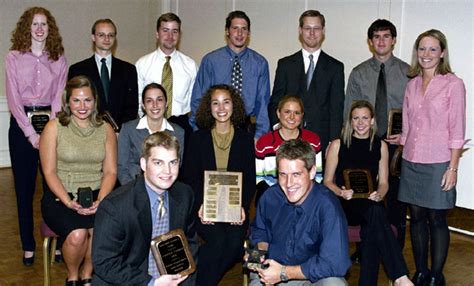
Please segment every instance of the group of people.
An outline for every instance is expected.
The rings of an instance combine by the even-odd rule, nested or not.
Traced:
[[[181,19],[171,12],[158,17],[156,36],[158,48],[133,65],[112,56],[118,29],[110,19],[96,20],[91,31],[95,54],[91,57],[67,68],[61,37],[54,18],[46,8],[34,7],[24,12],[12,34],[12,47],[5,60],[7,100],[11,113],[9,144],[17,201],[24,265],[33,265],[35,248],[32,205],[37,171],[40,161],[44,192],[41,207],[45,223],[61,237],[61,250],[68,273],[65,285],[178,285],[216,285],[224,275],[243,255],[243,242],[247,236],[259,249],[269,251],[265,266],[251,274],[251,285],[271,284],[306,285],[345,285],[344,276],[350,266],[348,250],[347,225],[361,225],[361,242],[358,248],[361,266],[359,285],[377,285],[380,257],[395,285],[445,285],[443,270],[449,247],[449,232],[446,221],[447,210],[454,207],[458,166],[465,135],[465,90],[463,82],[451,72],[446,38],[439,30],[429,30],[419,35],[414,46],[414,61],[411,66],[392,55],[397,35],[395,26],[387,20],[376,20],[368,29],[368,41],[373,57],[352,69],[345,94],[343,64],[320,49],[325,36],[325,17],[317,10],[306,10],[298,20],[302,50],[279,60],[271,97],[267,60],[249,47],[250,19],[243,11],[230,11],[225,24],[227,45],[204,56],[200,66],[176,49],[181,33]],[[215,223],[205,220],[202,212],[205,170],[242,172],[241,220],[231,223]],[[189,276],[160,275],[150,249],[151,238],[178,228],[183,229],[197,263],[197,272]],[[354,190],[344,188],[343,172],[347,169],[368,169],[376,189],[366,199],[354,198]],[[411,238],[416,270],[411,282],[402,253],[405,239],[405,221],[407,204],[410,211]],[[403,129],[401,134],[387,136],[389,112],[393,109],[403,109]],[[389,162],[399,145],[404,145],[400,178],[389,173]],[[92,205],[82,207],[79,197],[84,187],[92,189]],[[256,218],[249,226],[249,209],[257,189]],[[323,185],[315,181],[320,167],[324,167]],[[46,125],[36,119],[46,114],[50,118]]]

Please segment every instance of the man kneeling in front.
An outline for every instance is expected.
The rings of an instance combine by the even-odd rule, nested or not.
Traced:
[[[266,284],[295,286],[300,285],[335,286],[348,285],[343,277],[350,266],[350,260],[348,254],[348,232],[346,219],[339,202],[332,192],[327,188],[314,182],[316,171],[314,151],[308,143],[298,139],[287,141],[280,146],[276,156],[278,171],[278,183],[267,190],[260,199],[257,209],[256,217],[251,226],[251,242],[259,249],[268,251],[268,258],[262,263],[268,267],[259,268],[256,273],[252,271],[250,285],[259,285]]]

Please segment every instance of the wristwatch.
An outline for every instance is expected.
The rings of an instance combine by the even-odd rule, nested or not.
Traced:
[[[281,268],[280,274],[280,278],[281,282],[286,282],[288,281],[288,277],[286,273],[286,266],[282,265]]]

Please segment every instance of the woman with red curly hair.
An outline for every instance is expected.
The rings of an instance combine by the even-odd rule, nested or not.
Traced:
[[[24,253],[23,258],[24,265],[29,266],[33,264],[34,260],[35,242],[33,232],[33,201],[39,157],[38,151],[41,131],[48,120],[54,118],[61,107],[61,95],[64,89],[67,75],[67,64],[63,55],[64,51],[60,34],[54,18],[47,9],[40,7],[33,7],[26,10],[20,18],[12,34],[10,51],[7,55],[5,60],[6,92],[8,104],[11,114],[9,133],[9,147],[17,199],[20,235]]]

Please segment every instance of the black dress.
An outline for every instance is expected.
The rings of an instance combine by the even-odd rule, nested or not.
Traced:
[[[360,272],[359,285],[369,286],[377,284],[380,256],[382,258],[390,279],[394,280],[409,273],[400,248],[390,226],[384,206],[382,202],[377,202],[367,199],[352,199],[348,201],[341,198],[340,200],[348,221],[349,225],[360,225],[361,247],[360,245],[361,259],[361,267]],[[381,158],[381,139],[375,136],[372,149],[370,151],[370,139],[360,139],[353,137],[349,148],[341,142],[338,157],[338,165],[336,169],[336,184],[340,187],[344,185],[343,174],[343,170],[349,168],[361,168],[370,170],[371,175],[374,187],[377,186],[377,179],[379,168],[379,162]]]

